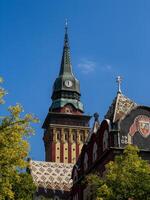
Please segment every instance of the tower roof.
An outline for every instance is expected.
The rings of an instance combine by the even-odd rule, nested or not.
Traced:
[[[118,84],[118,90],[117,95],[114,99],[108,110],[108,111],[105,116],[105,118],[111,120],[114,124],[117,121],[131,110],[138,105],[133,101],[127,97],[122,94],[121,87],[122,78],[119,75],[116,80],[116,81]]]
[[[114,124],[117,121],[126,114],[137,105],[135,102],[125,96],[121,93],[118,92],[117,95],[113,101],[111,105],[108,110],[107,114],[105,116],[106,119],[110,119]]]
[[[53,89],[53,93],[60,91],[72,91],[78,93],[80,96],[80,87],[79,82],[75,77],[73,74],[72,69],[70,54],[69,40],[68,33],[68,27],[66,23],[65,28],[65,30],[64,43],[62,57],[61,62],[59,75],[56,80],[55,80]],[[66,87],[65,82],[66,81],[70,81],[70,86]]]
[[[65,27],[65,32],[63,50],[59,74],[54,83],[53,88],[52,99],[53,101],[51,106],[51,110],[63,107],[68,104],[72,104],[76,109],[82,112],[83,112],[83,105],[80,100],[80,84],[78,80],[75,77],[72,71],[72,68],[70,54],[69,40],[68,33],[68,26],[66,22]]]
[[[69,39],[68,36],[68,28],[67,21],[65,25],[65,29],[64,44],[62,57],[60,70],[59,75],[60,76],[68,73],[69,74],[73,75],[72,73],[72,69],[70,55]]]

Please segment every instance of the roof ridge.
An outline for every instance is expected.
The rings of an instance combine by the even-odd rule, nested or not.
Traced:
[[[119,92],[118,92],[116,97],[114,99],[105,116],[105,119],[109,119],[114,123],[121,118],[122,118],[123,115],[127,114],[130,110],[136,106],[138,105],[134,102],[134,101],[127,97],[123,94]]]

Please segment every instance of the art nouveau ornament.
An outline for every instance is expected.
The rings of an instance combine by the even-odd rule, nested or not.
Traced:
[[[129,134],[132,136],[134,136],[135,133],[138,132],[145,138],[147,138],[150,134],[150,118],[148,116],[144,115],[140,115],[136,117],[134,121],[129,130]]]

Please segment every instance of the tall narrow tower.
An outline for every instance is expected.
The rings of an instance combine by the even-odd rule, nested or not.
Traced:
[[[80,100],[80,86],[79,82],[75,77],[72,71],[71,61],[70,56],[70,51],[68,35],[68,30],[67,23],[65,27],[65,32],[63,52],[61,62],[60,70],[59,74],[54,83],[53,88],[52,97],[51,95],[52,103],[50,107],[48,114],[45,120],[42,128],[44,129],[44,136],[43,138],[45,146],[45,160],[50,162],[75,163],[80,153],[82,147],[88,135],[89,131],[89,124],[90,116],[84,114],[83,105]]]

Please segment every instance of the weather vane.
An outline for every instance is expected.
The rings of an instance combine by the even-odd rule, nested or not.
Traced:
[[[121,93],[121,89],[122,77],[121,76],[117,76],[116,81],[118,84],[118,92]]]

